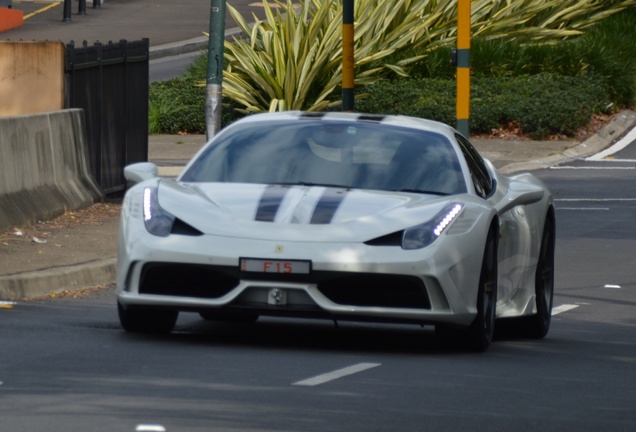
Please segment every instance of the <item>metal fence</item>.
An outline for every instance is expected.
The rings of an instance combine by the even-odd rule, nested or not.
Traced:
[[[65,71],[65,108],[82,108],[85,114],[86,126],[86,137],[88,142],[90,166],[96,181],[106,195],[126,189],[126,183],[123,174],[123,168],[128,164],[147,160],[148,152],[148,128],[149,40],[144,39],[137,41],[121,40],[115,43],[102,44],[98,42],[89,47],[85,41],[82,47],[76,47],[73,42],[66,45]]]

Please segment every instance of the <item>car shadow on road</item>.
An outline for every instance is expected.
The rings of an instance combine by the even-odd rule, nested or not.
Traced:
[[[344,322],[335,323],[328,320],[302,320],[262,317],[254,323],[204,321],[194,314],[182,314],[174,331],[168,335],[126,335],[135,338],[150,338],[172,344],[179,343],[190,345],[204,345],[233,348],[239,347],[293,351],[343,352],[373,354],[374,353],[408,355],[430,355],[469,354],[470,350],[460,344],[441,341],[436,337],[433,326]]]

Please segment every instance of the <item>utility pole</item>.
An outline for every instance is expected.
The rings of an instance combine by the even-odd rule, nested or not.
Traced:
[[[343,48],[342,81],[342,103],[343,111],[354,111],[354,0],[342,0],[343,4],[343,34],[342,39]]]
[[[456,106],[457,130],[466,137],[469,137],[470,98],[470,57],[471,35],[471,0],[458,0],[458,23],[456,60],[457,64],[457,87]]]
[[[209,141],[221,128],[222,104],[222,86],[225,20],[226,5],[225,0],[211,0],[207,71],[206,80],[206,99],[205,103],[206,117],[206,136]]]

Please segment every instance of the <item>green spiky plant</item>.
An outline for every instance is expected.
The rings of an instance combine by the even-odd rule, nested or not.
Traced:
[[[225,42],[223,95],[238,104],[242,113],[298,109],[309,110],[323,110],[340,102],[339,90],[342,79],[341,16],[343,4],[338,0],[308,0],[298,3],[264,0],[266,19],[261,21],[254,16],[255,24],[250,24],[229,4],[228,11],[248,38]],[[454,45],[456,34],[457,0],[355,0],[355,40],[356,86],[374,83],[388,75],[407,76],[410,66],[426,57],[434,48]],[[557,40],[578,35],[587,27],[624,8],[636,4],[635,0],[472,0],[472,34],[489,39],[504,38],[508,40],[537,41]]]

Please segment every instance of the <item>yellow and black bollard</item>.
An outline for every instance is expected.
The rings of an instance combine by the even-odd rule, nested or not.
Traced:
[[[343,46],[342,85],[342,105],[343,111],[354,111],[354,0],[343,0],[343,33],[342,42]]]
[[[458,0],[458,23],[456,60],[457,72],[457,84],[456,107],[457,130],[467,138],[469,134],[470,104],[470,56],[471,34],[471,0]]]

